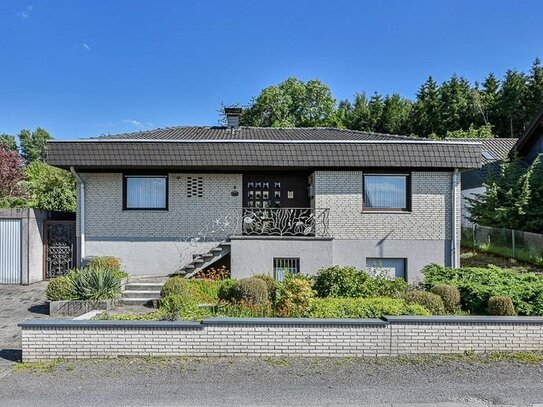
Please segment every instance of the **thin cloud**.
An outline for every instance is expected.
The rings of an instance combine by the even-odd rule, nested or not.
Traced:
[[[83,48],[88,51],[92,50],[91,49],[91,47],[86,43],[84,42],[80,44],[82,48]]]
[[[145,124],[140,121],[133,119],[126,119],[122,121],[125,123],[130,124],[136,127],[145,127]]]
[[[26,20],[30,18],[33,10],[35,8],[31,5],[27,5],[24,9],[18,12],[17,14],[21,19]]]

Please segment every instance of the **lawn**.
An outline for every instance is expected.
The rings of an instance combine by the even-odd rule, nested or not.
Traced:
[[[461,254],[461,267],[486,267],[489,265],[493,265],[502,268],[511,269],[520,272],[532,272],[538,274],[543,274],[543,266],[539,266],[532,264],[519,261],[511,258],[499,256],[494,254],[477,251],[470,248],[462,247]]]

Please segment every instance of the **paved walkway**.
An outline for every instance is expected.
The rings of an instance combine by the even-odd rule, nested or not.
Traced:
[[[0,285],[0,376],[15,362],[20,360],[21,348],[21,343],[20,328],[16,325],[25,319],[40,318],[48,318],[48,306],[45,293],[47,282],[39,282],[28,286],[18,285]]]

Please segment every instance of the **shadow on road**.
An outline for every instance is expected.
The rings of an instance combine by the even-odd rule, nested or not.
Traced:
[[[49,315],[49,305],[46,303],[42,303],[44,304],[36,304],[29,307],[28,310],[29,311],[32,313],[45,315]]]
[[[22,351],[19,349],[1,349],[0,352],[0,361],[3,360],[13,362],[20,362],[22,359]]]

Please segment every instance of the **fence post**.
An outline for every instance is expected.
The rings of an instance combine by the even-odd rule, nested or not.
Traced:
[[[473,248],[475,249],[477,248],[476,243],[476,226],[477,226],[474,222],[472,225],[472,234]]]
[[[515,230],[512,230],[512,255],[516,260],[516,252],[515,235]]]

